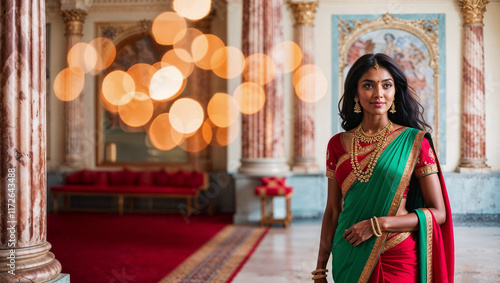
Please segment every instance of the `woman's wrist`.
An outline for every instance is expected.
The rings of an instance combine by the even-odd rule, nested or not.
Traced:
[[[388,230],[388,223],[387,218],[389,217],[379,217],[378,219],[377,217],[379,225],[381,232],[387,232]]]

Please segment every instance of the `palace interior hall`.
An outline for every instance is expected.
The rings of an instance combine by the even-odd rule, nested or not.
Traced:
[[[500,0],[123,0],[0,0],[0,282],[71,282],[80,283],[119,282],[311,282],[311,273],[316,267],[322,220],[327,201],[328,181],[327,147],[332,136],[343,131],[338,109],[347,73],[360,56],[371,53],[385,53],[398,64],[421,103],[447,191],[455,234],[455,282],[500,282],[500,268],[494,263],[500,260],[500,86]],[[333,282],[330,270],[327,282]]]

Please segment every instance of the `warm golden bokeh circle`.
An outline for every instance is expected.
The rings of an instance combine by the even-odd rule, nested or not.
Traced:
[[[185,51],[189,54],[191,63],[193,59],[192,60],[193,55],[191,49],[191,47],[193,40],[199,36],[203,35],[203,33],[199,30],[195,28],[187,28],[185,32],[183,34],[182,32],[176,35],[174,40],[175,42],[173,45],[174,50],[183,50]]]
[[[189,134],[194,132],[199,129],[204,121],[204,113],[200,103],[193,99],[189,98],[182,98],[175,101],[172,105],[170,109],[170,122],[173,128],[177,131],[184,134]]]
[[[207,15],[210,11],[211,7],[211,0],[174,0],[172,5],[174,10],[182,16],[191,20],[197,20],[201,19]]]
[[[278,56],[283,56],[284,61],[283,62],[283,71],[285,73],[294,71],[301,63],[303,58],[302,51],[298,44],[292,41],[283,41],[275,46],[272,51],[272,58],[278,58]]]
[[[173,129],[170,123],[169,113],[164,113],[157,116],[150,125],[148,132],[149,139],[152,145],[157,149],[167,151],[172,149],[181,143],[183,139],[183,134],[178,132]]]
[[[277,68],[276,64],[273,59],[269,56],[265,54],[257,53],[258,54],[253,54],[247,57],[245,61],[245,68],[243,72],[243,76],[246,81],[262,85],[266,84],[273,80],[276,74]]]
[[[161,60],[162,64],[162,67],[173,66],[177,67],[182,74],[184,78],[188,78],[192,73],[194,68],[194,64],[190,55],[186,50],[182,49],[172,49],[165,53]]]
[[[144,93],[149,95],[149,86],[152,78],[156,71],[156,69],[150,65],[145,63],[139,63],[132,66],[127,70],[127,74],[131,76],[134,81],[135,85],[135,91]]]
[[[118,70],[110,73],[104,78],[102,85],[102,93],[105,99],[111,104],[117,106],[121,103],[126,103],[132,99],[134,95],[135,91],[135,86],[134,79],[130,75],[123,71]]]
[[[328,89],[328,81],[326,77],[320,68],[314,65],[305,65],[297,69],[293,77],[293,84],[297,97],[303,101],[309,103],[313,103],[318,101],[325,96]]]
[[[204,35],[201,35],[195,38],[192,43],[191,47],[192,57],[194,62],[199,68],[207,70],[211,70],[211,60],[214,53],[219,49],[225,47],[225,45],[222,40],[218,37],[212,34],[208,34]]]
[[[76,67],[82,69],[84,73],[88,73],[93,71],[95,69],[98,59],[97,53],[96,49],[92,46],[88,44],[83,42],[79,42],[72,46],[67,56],[68,66],[69,68]]]
[[[261,110],[264,106],[266,99],[265,92],[263,88],[259,85],[255,83],[249,82],[245,82],[236,88],[233,96],[238,106],[241,113],[246,114],[253,114]]]
[[[149,88],[149,94],[152,99],[160,101],[172,99],[179,91],[183,85],[184,78],[182,73],[177,67],[173,66],[166,66],[157,71],[153,76]]]
[[[227,47],[221,48],[215,51],[211,59],[211,68],[214,73],[219,77],[227,79],[234,78],[242,74],[245,64],[245,58],[242,52],[236,47],[229,46]]]
[[[95,68],[91,73],[96,74],[107,68],[111,65],[114,60],[116,56],[116,48],[114,44],[110,39],[103,37],[98,37],[94,39],[88,44],[96,50],[97,54],[97,60]]]
[[[84,72],[80,69],[82,68],[74,67],[63,69],[56,77],[54,81],[54,85],[53,89],[56,97],[62,101],[71,101],[75,99],[79,96],[83,89],[84,85]]]
[[[238,136],[240,131],[240,127],[239,123],[233,123],[231,126],[223,128],[216,128],[215,132],[215,136],[213,140],[214,140],[212,144],[217,146],[221,146],[222,147],[227,146],[235,140]]]
[[[159,44],[166,45],[171,45],[182,39],[185,34],[187,26],[186,21],[180,16],[176,13],[172,12],[164,12],[156,17],[152,24],[151,31],[155,39]]]
[[[239,112],[238,109],[238,105],[236,101],[233,97],[228,94],[224,93],[215,93],[212,97],[208,103],[207,108],[207,113],[210,120],[213,124],[219,127],[227,127],[234,123],[237,120]]]
[[[181,148],[188,152],[194,153],[195,152],[199,152],[207,147],[211,143],[213,135],[212,128],[208,122],[204,122],[202,126],[192,135],[184,140],[180,145]]]
[[[132,100],[127,103],[120,104],[118,107],[119,114],[122,121],[129,126],[134,127],[139,127],[144,125],[149,122],[153,114],[154,109],[152,100],[147,94],[140,92],[136,92]]]

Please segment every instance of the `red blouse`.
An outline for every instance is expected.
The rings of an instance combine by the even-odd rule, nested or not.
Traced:
[[[342,192],[343,196],[356,180],[350,161],[350,152],[347,152],[342,141],[342,132],[332,137],[328,143],[326,163],[327,169],[326,176],[331,179],[336,179]],[[424,138],[422,144],[413,173],[418,178],[438,172],[435,154],[428,140]],[[375,148],[375,143],[366,143],[360,142],[361,150],[358,150],[358,163],[364,168],[366,167]],[[384,149],[402,132],[407,128],[405,127],[400,127],[389,134],[386,144],[384,145]],[[405,199],[409,188],[409,183],[403,196]]]

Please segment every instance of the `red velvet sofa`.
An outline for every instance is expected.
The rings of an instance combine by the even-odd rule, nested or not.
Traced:
[[[130,207],[132,210],[133,204],[133,197],[142,197],[185,198],[187,203],[187,214],[194,212],[193,201],[197,199],[201,191],[208,188],[208,177],[207,173],[201,172],[167,172],[162,170],[156,171],[133,171],[125,169],[120,171],[100,171],[84,170],[68,174],[66,177],[64,185],[58,186],[52,186],[50,189],[53,196],[54,211],[58,213],[58,195],[65,195],[65,208],[69,210],[69,196],[74,195],[113,196],[118,196],[119,213],[123,215],[124,209],[124,197],[130,197]]]

